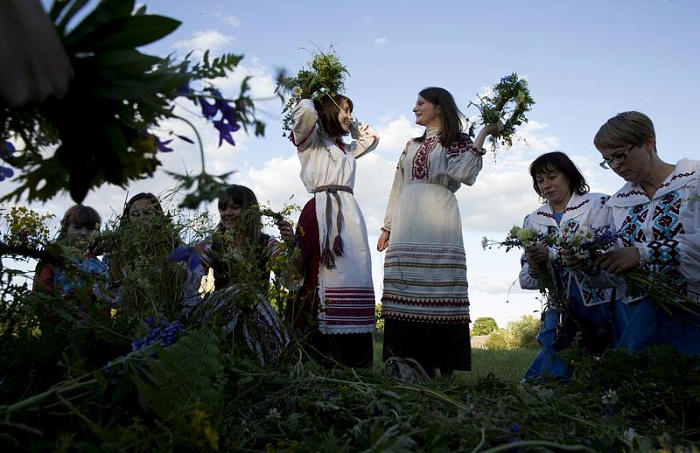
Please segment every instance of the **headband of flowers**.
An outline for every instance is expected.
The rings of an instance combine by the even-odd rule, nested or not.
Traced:
[[[499,83],[492,86],[490,90],[491,96],[479,97],[479,103],[470,102],[469,106],[474,105],[479,109],[481,116],[478,124],[483,125],[493,124],[500,119],[504,125],[504,129],[497,134],[489,138],[494,154],[499,146],[512,147],[516,127],[528,122],[525,113],[529,111],[535,102],[530,95],[527,81],[518,77],[515,72],[502,78]],[[469,130],[469,135],[474,138],[476,123],[471,123]]]
[[[304,98],[315,100],[320,100],[327,95],[333,100],[337,94],[342,94],[345,90],[345,76],[350,74],[341,62],[331,47],[328,53],[317,51],[308,67],[303,68],[293,77],[281,77],[277,87],[278,92],[290,94],[290,96],[286,102],[282,112],[284,116],[283,121],[283,135],[289,138],[293,125],[292,110],[299,100]]]

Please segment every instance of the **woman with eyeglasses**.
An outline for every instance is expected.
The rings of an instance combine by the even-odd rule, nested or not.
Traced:
[[[618,336],[624,327],[624,317],[617,313],[613,290],[595,288],[582,272],[574,272],[564,265],[558,247],[539,244],[527,248],[523,256],[519,281],[523,289],[539,289],[542,281],[550,281],[550,297],[542,314],[542,323],[537,338],[541,349],[526,372],[525,378],[549,377],[564,378],[569,377],[570,371],[565,362],[558,357],[558,351],[570,346],[577,334],[581,337],[582,346],[592,353],[599,353],[615,345]],[[609,196],[601,193],[591,193],[584,177],[570,158],[563,151],[545,153],[533,161],[529,168],[534,190],[546,203],[525,217],[524,228],[531,228],[547,235],[557,235],[563,229],[573,234],[581,229],[587,230],[595,218],[602,210]],[[561,295],[560,299],[552,296],[551,289],[556,289]],[[622,318],[623,322],[612,324]]]
[[[630,318],[618,345],[633,351],[639,351],[650,345],[669,345],[684,353],[700,354],[700,308],[689,301],[700,301],[700,160],[682,159],[675,164],[665,162],[658,156],[654,127],[650,118],[639,112],[631,111],[621,113],[610,119],[600,129],[593,140],[603,159],[601,166],[612,170],[626,181],[622,188],[611,197],[607,204],[607,221],[619,235],[618,247],[598,257],[595,263],[603,272],[597,277],[603,285],[607,276],[624,276],[627,271],[638,270],[651,275],[664,286],[664,291],[655,296],[641,294],[633,290],[625,292],[624,285],[618,288],[630,310]],[[566,256],[567,262],[576,265],[571,256]],[[615,278],[609,278],[608,284],[616,283]],[[670,300],[675,303],[664,304]]]

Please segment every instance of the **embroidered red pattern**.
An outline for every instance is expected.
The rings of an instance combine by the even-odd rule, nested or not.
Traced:
[[[414,156],[412,167],[412,176],[414,180],[428,179],[429,168],[428,157],[437,144],[437,135],[424,140]]]

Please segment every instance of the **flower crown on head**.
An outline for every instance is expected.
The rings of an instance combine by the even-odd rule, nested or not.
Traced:
[[[277,87],[278,92],[283,92],[291,94],[283,109],[283,136],[290,136],[293,125],[292,110],[299,100],[305,98],[316,100],[320,100],[325,96],[329,96],[332,100],[336,95],[344,93],[345,87],[345,76],[350,74],[340,61],[331,46],[328,52],[316,51],[308,68],[303,68],[293,77],[281,77]]]

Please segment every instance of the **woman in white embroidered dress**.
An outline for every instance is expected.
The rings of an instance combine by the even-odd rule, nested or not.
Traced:
[[[660,274],[684,298],[700,302],[700,160],[683,159],[674,164],[664,162],[658,155],[653,121],[641,112],[631,111],[618,114],[601,126],[594,139],[594,144],[603,157],[602,167],[611,169],[626,181],[625,185],[611,197],[607,204],[608,212],[607,222],[621,234],[617,248],[600,256],[595,263],[604,271],[599,277],[599,282],[604,285],[608,274],[619,276],[633,269]],[[629,304],[630,318],[618,346],[637,351],[652,345],[669,345],[684,353],[700,354],[700,317],[671,306],[671,315],[650,297],[626,294],[624,301]],[[567,262],[577,265],[572,257],[566,256]],[[622,295],[623,286],[617,289]],[[695,305],[692,310],[699,312]]]
[[[564,265],[558,248],[538,244],[530,247],[524,253],[519,279],[522,289],[540,289],[541,273],[546,273],[545,278],[562,295],[557,299],[551,295],[542,314],[542,324],[537,338],[541,348],[526,373],[524,378],[547,377],[568,377],[570,371],[565,362],[558,358],[557,351],[568,347],[577,333],[582,334],[583,344],[591,353],[600,353],[609,347],[614,347],[625,322],[624,312],[617,313],[612,289],[595,288],[582,273],[572,271]],[[589,193],[589,187],[580,171],[565,153],[557,151],[544,154],[533,161],[529,169],[535,192],[547,202],[524,218],[524,228],[531,228],[548,235],[557,235],[561,229],[569,229],[573,233],[580,229],[588,230],[610,196],[600,193]]]
[[[422,137],[409,140],[399,159],[377,249],[382,251],[388,248],[385,261],[382,303],[382,316],[385,320],[384,345],[384,359],[394,356],[416,359],[431,376],[438,367],[443,375],[454,370],[469,370],[471,366],[471,351],[469,333],[469,305],[466,272],[466,257],[463,244],[459,207],[454,193],[462,184],[473,185],[482,166],[483,144],[487,135],[497,133],[501,123],[483,127],[474,144],[463,130],[462,116],[451,94],[445,88],[429,87],[420,92],[413,110],[417,124],[427,127]]]
[[[378,141],[377,133],[368,126],[353,120],[353,102],[344,95],[328,96],[320,101],[300,100],[292,113],[294,124],[291,138],[298,151],[301,167],[300,177],[313,198],[305,205],[300,216],[297,232],[297,240],[304,262],[305,278],[294,304],[288,306],[287,317],[300,332],[309,335],[310,343],[327,365],[337,361],[348,366],[367,367],[372,365],[375,296],[372,283],[370,253],[365,222],[353,193],[357,159],[376,148]],[[348,144],[341,140],[349,132],[354,140]]]

